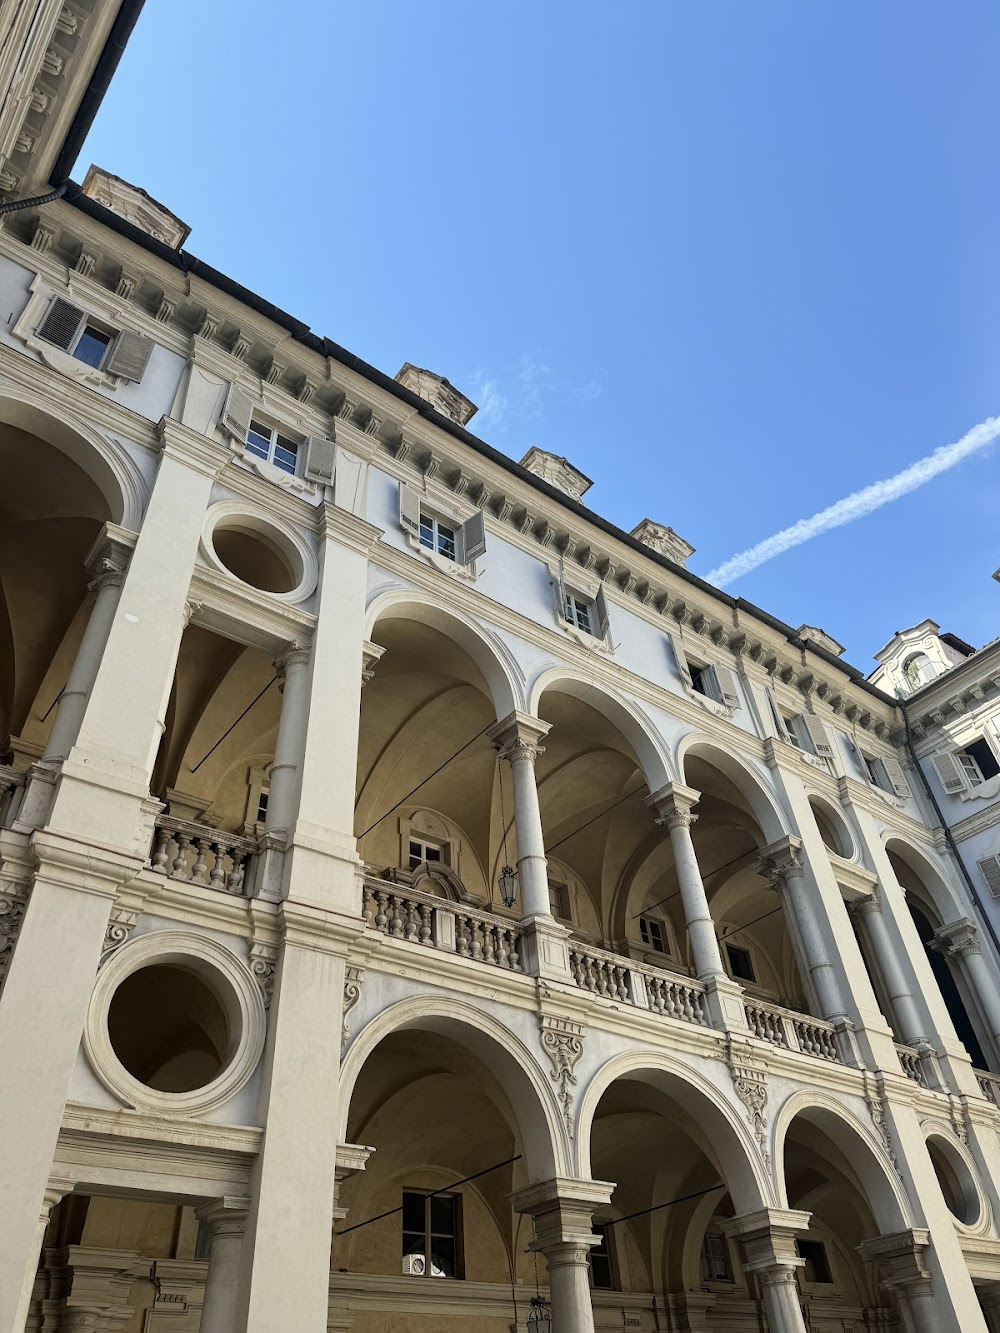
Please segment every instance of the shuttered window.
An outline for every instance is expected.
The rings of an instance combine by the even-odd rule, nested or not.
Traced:
[[[399,518],[401,527],[425,549],[461,565],[469,565],[486,552],[486,532],[484,514],[478,509],[463,523],[458,523],[439,514],[421,500],[421,496],[401,481],[399,489]]]
[[[140,382],[154,345],[151,339],[129,331],[118,331],[90,317],[85,310],[59,297],[54,297],[35,333],[38,338],[66,352],[84,364],[131,382]]]

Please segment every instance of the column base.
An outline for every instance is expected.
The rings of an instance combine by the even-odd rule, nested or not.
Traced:
[[[750,1031],[744,1003],[744,992],[739,984],[724,976],[712,976],[703,981],[705,992],[705,1005],[711,1027],[719,1030],[745,1033]]]
[[[549,917],[538,915],[524,919],[522,926],[522,967],[526,974],[563,981],[572,981],[569,957],[569,931]]]

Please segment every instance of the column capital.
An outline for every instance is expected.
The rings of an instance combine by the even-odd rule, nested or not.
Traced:
[[[790,879],[802,877],[805,871],[801,840],[791,834],[761,850],[756,867],[757,873],[773,887]]]
[[[280,678],[284,680],[288,670],[291,667],[308,664],[310,657],[310,648],[295,641],[273,661]]]
[[[487,734],[502,757],[508,759],[523,758],[533,760],[545,750],[539,743],[547,734],[552,725],[531,715],[515,710],[489,728]]]
[[[136,534],[111,522],[106,522],[87,555],[84,564],[91,580],[89,588],[95,592],[106,584],[121,586],[136,542]]]
[[[244,1234],[248,1214],[251,1204],[251,1198],[244,1196],[223,1196],[196,1208],[196,1216],[210,1227],[213,1237],[220,1235],[236,1237]]]
[[[867,1240],[857,1247],[858,1253],[878,1269],[884,1286],[901,1291],[909,1297],[932,1295],[932,1278],[923,1258],[931,1240],[927,1229],[911,1229]]]
[[[345,1220],[348,1210],[339,1205],[340,1189],[345,1180],[357,1173],[365,1170],[368,1159],[376,1151],[374,1147],[355,1144],[337,1144],[335,1162],[334,1217],[335,1222]]]
[[[373,550],[384,535],[384,530],[329,501],[325,501],[320,510],[321,532],[325,540],[333,540],[367,556]]]
[[[373,677],[376,666],[385,652],[385,648],[378,645],[371,641],[365,640],[362,645],[363,662],[362,669],[362,689]]]
[[[519,1190],[510,1196],[515,1211],[530,1215],[534,1221],[536,1238],[529,1247],[547,1255],[552,1251],[557,1262],[572,1263],[581,1261],[575,1255],[582,1248],[585,1253],[598,1240],[592,1229],[592,1213],[608,1204],[616,1187],[614,1183],[563,1177],[555,1177]]]
[[[872,892],[847,903],[848,911],[850,915],[858,919],[868,916],[881,913],[882,902],[877,889]]]
[[[231,460],[232,454],[228,448],[173,419],[165,416],[161,419],[156,428],[164,457],[173,459],[209,478],[215,479]]]
[[[981,948],[978,927],[970,918],[965,917],[947,924],[937,931],[933,938],[933,945],[940,953],[964,957],[981,952]]]
[[[693,812],[693,808],[700,799],[701,793],[680,783],[670,782],[644,798],[644,802],[657,816],[656,823],[670,828],[679,827],[690,827],[698,818]]]
[[[747,1254],[746,1268],[761,1275],[765,1281],[776,1283],[794,1281],[795,1270],[804,1264],[795,1247],[796,1236],[808,1229],[811,1213],[799,1210],[765,1208],[727,1220],[721,1226],[725,1234],[741,1241]]]

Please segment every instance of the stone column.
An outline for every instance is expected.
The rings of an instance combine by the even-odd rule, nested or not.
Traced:
[[[742,999],[742,988],[728,976],[723,965],[720,948],[692,838],[691,829],[697,818],[692,809],[700,797],[700,793],[675,782],[646,797],[646,803],[657,815],[656,823],[668,828],[696,976],[705,985],[707,1006],[713,1027],[746,1030],[747,1022]]]
[[[936,1309],[931,1272],[927,1269],[924,1257],[929,1245],[929,1232],[925,1230],[910,1230],[878,1237],[862,1243],[857,1249],[863,1258],[878,1269],[882,1285],[896,1294],[908,1333],[940,1333],[947,1324],[942,1322],[942,1312]],[[962,1333],[975,1333],[971,1326]]]
[[[211,1202],[197,1209],[197,1217],[210,1228],[212,1238],[199,1333],[236,1333],[236,1305],[242,1245],[250,1199],[225,1197]]]
[[[767,1208],[734,1218],[722,1225],[725,1233],[740,1240],[746,1255],[745,1270],[756,1275],[761,1287],[770,1333],[806,1333],[796,1272],[805,1262],[796,1254],[795,1239],[797,1234],[807,1229],[811,1213],[801,1211]]]
[[[815,906],[806,890],[800,840],[794,837],[786,837],[763,851],[756,871],[779,892],[786,911],[793,917],[796,930],[805,954],[804,960],[814,997],[820,1011],[818,1016],[831,1021],[844,1020],[845,1008],[834,967],[827,950]]]
[[[284,855],[288,831],[294,821],[298,804],[302,758],[304,752],[309,709],[309,650],[295,645],[275,660],[282,700],[274,757],[269,774],[268,800],[262,849],[255,872],[254,895],[273,902],[280,901],[284,872]]]
[[[958,958],[970,994],[974,999],[981,1018],[996,1046],[1000,1050],[1000,995],[982,952],[978,928],[970,918],[963,918],[940,928],[935,937],[935,944],[942,953]]]
[[[871,895],[860,899],[851,904],[850,910],[865,931],[885,984],[892,1012],[887,1018],[894,1018],[899,1030],[899,1040],[907,1045],[922,1046],[926,1044],[921,1015],[907,981],[883,914],[883,898],[881,890],[877,888]]]
[[[532,974],[567,978],[569,974],[567,931],[553,919],[550,908],[547,866],[534,763],[544,749],[539,743],[549,730],[549,724],[516,711],[495,724],[488,732],[502,759],[508,762],[512,778],[521,918],[524,925],[524,969]]]
[[[530,1248],[544,1255],[548,1270],[553,1333],[594,1333],[588,1257],[590,1249],[599,1239],[592,1229],[592,1217],[595,1210],[609,1203],[615,1186],[611,1183],[558,1177],[523,1189],[512,1196],[514,1210],[530,1215],[533,1219],[534,1239]]]

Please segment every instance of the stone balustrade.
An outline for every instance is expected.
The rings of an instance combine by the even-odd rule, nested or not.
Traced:
[[[907,1045],[896,1043],[895,1047],[903,1072],[912,1080],[923,1088],[927,1088],[928,1084],[918,1051]]]
[[[172,880],[198,885],[236,896],[250,896],[253,863],[258,844],[250,839],[165,816],[156,819],[149,869]]]
[[[753,1000],[744,1002],[748,1024],[753,1035],[776,1046],[834,1062],[842,1062],[833,1024],[781,1007]]]
[[[571,946],[569,951],[570,967],[575,983],[580,988],[605,997],[630,1002],[631,998],[630,973],[623,957],[603,951]]]
[[[439,949],[515,972],[521,972],[521,931],[518,924],[504,918],[412,889],[404,889],[387,881],[365,879],[362,911],[367,927],[389,937]]]
[[[598,948],[574,944],[569,951],[571,973],[577,986],[594,994],[634,1005],[678,1020],[708,1025],[701,985],[680,974],[671,973]]]
[[[985,1071],[975,1070],[978,1083],[983,1096],[1000,1110],[1000,1078],[993,1074]]]

